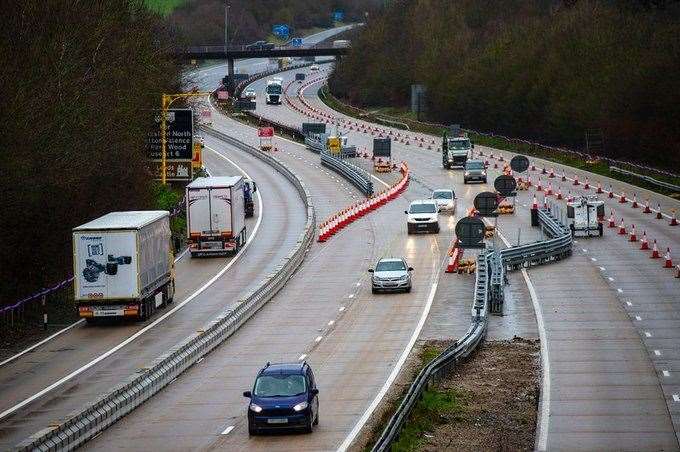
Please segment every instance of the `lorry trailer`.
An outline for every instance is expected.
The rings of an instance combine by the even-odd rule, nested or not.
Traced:
[[[197,178],[186,187],[187,235],[191,256],[195,257],[199,255],[221,255],[237,252],[246,242],[246,227],[245,223],[246,207],[244,188],[244,179],[240,176],[222,176],[218,177]]]
[[[74,298],[80,317],[91,323],[103,317],[133,318],[145,320],[152,316],[156,309],[172,302],[175,290],[174,265],[168,211],[127,211],[110,213],[73,229]]]

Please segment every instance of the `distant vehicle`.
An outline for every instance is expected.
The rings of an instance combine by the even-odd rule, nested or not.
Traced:
[[[233,252],[237,252],[246,242],[244,179],[240,176],[223,176],[217,177],[197,178],[186,187],[187,236],[189,244],[189,249],[192,257],[200,255],[222,255]]]
[[[435,201],[440,212],[445,211],[452,213],[455,213],[456,207],[456,199],[454,191],[450,189],[438,189],[433,191],[431,198]]]
[[[244,196],[244,205],[245,217],[249,218],[254,216],[254,201],[253,196],[256,191],[257,193],[257,186],[255,182],[250,179],[246,179],[243,184]]]
[[[267,81],[265,92],[265,96],[266,104],[281,104],[281,99],[283,90],[282,87],[281,79],[271,79]]]
[[[313,71],[317,71],[319,70],[319,66],[317,64],[313,64],[310,66],[310,70]]]
[[[487,184],[487,171],[484,162],[480,160],[466,160],[464,167],[464,184],[466,184],[470,181],[476,180]]]
[[[464,166],[468,158],[470,158],[472,150],[474,146],[471,142],[466,133],[462,132],[458,126],[456,126],[451,128],[450,135],[444,134],[442,146],[442,164],[445,169],[450,169],[454,166]]]
[[[587,197],[583,196],[577,198],[572,201],[567,203],[567,217],[570,221],[569,226],[572,236],[584,236],[589,237],[595,235],[603,237],[603,221],[605,213],[604,208],[604,202],[598,199],[596,195]]]
[[[422,231],[430,231],[438,234],[440,230],[437,204],[434,200],[429,199],[427,200],[418,200],[411,202],[409,209],[405,212],[407,215],[407,232],[410,234]]]
[[[408,266],[406,262],[403,258],[387,258],[380,259],[376,265],[375,269],[369,269],[368,272],[372,274],[372,293],[376,293],[380,291],[399,291],[410,292],[412,288],[412,284],[411,273],[414,269]]]
[[[351,47],[351,42],[348,40],[336,40],[334,41],[333,42],[333,48],[347,48]]]
[[[105,317],[132,318],[143,320],[150,318],[157,309],[172,302],[175,290],[174,264],[170,241],[169,211],[128,211],[110,213],[73,229],[74,291],[74,298],[80,317],[91,323]]]
[[[318,425],[319,419],[319,402],[317,385],[311,368],[307,362],[301,363],[268,364],[258,372],[252,391],[244,391],[243,396],[250,399],[247,412],[249,435],[255,435],[267,430],[300,429],[311,434],[314,425]]]
[[[257,96],[255,89],[249,88],[244,91],[243,96],[243,97],[253,100],[255,100]]]

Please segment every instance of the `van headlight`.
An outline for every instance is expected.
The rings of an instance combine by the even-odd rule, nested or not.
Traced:
[[[307,408],[308,406],[308,402],[305,401],[294,406],[293,409],[294,411],[298,412],[303,410]]]
[[[469,171],[465,171],[464,174],[465,176],[469,176]]]
[[[251,403],[249,407],[250,410],[256,413],[260,413],[262,411],[262,407],[259,406],[259,405],[252,403]]]

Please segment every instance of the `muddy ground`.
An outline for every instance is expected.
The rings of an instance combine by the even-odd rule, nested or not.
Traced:
[[[506,451],[533,450],[540,386],[540,347],[538,341],[515,338],[509,341],[485,341],[472,357],[460,365],[445,379],[432,387],[425,400],[418,405],[402,433],[400,442],[395,444],[392,450],[443,451]],[[420,344],[419,353],[415,354],[391,391],[386,408],[380,413],[375,414],[362,438],[352,450],[360,450],[370,448],[398,404],[413,378],[421,366],[450,343],[440,341],[431,341]]]

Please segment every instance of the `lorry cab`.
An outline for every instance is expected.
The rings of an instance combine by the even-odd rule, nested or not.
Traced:
[[[267,81],[265,92],[265,96],[266,104],[274,104],[276,105],[281,104],[281,99],[283,92],[282,86],[282,82],[278,79],[272,79]]]
[[[463,167],[468,159],[471,158],[471,152],[474,146],[466,135],[459,136],[445,137],[443,143],[443,168],[450,169],[454,166],[458,166]]]
[[[249,179],[245,179],[243,184],[244,196],[245,217],[249,218],[254,216],[254,194],[257,190],[257,185],[253,180]]]

